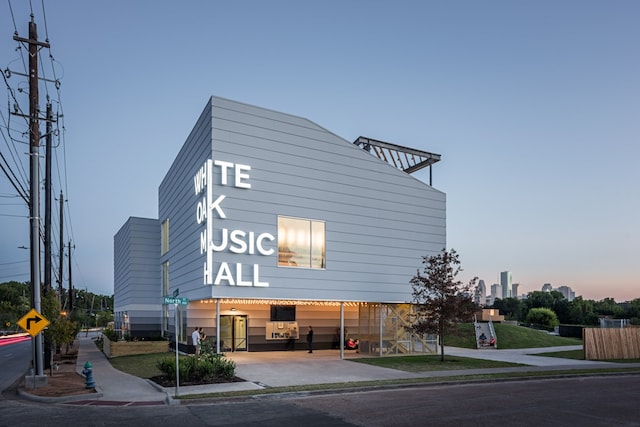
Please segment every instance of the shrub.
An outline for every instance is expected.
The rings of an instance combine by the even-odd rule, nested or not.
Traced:
[[[214,372],[215,376],[220,377],[227,379],[232,379],[235,375],[235,368],[236,366],[234,361],[224,358],[222,355],[218,354],[215,359],[214,365],[213,363],[214,368]]]
[[[188,357],[184,358],[181,358],[179,363],[180,377],[185,380],[191,380],[195,379],[195,371],[196,359],[193,357]],[[175,359],[174,362],[175,364]],[[174,371],[175,373],[175,368]]]
[[[115,330],[108,328],[107,328],[102,331],[103,335],[111,341],[113,342],[117,342],[119,338],[118,335],[118,334]]]
[[[529,323],[547,328],[553,328],[559,325],[559,321],[557,316],[555,312],[548,308],[533,308],[528,311],[526,321]]]
[[[175,358],[169,357],[165,357],[157,361],[156,365],[159,370],[169,378],[175,378],[176,374],[175,368],[176,366],[175,362]]]
[[[235,377],[235,362],[224,358],[221,354],[217,354],[211,357],[203,357],[199,358],[193,357],[184,357],[180,359],[179,367],[181,383],[184,381],[203,382],[212,382],[218,379],[223,379],[227,380]],[[172,379],[176,377],[175,364],[175,357],[164,357],[157,362],[156,366],[166,377]]]
[[[193,379],[199,379],[203,380],[208,379],[212,379],[214,376],[214,365],[210,361],[201,359],[196,361],[194,368],[193,376],[196,377]]]

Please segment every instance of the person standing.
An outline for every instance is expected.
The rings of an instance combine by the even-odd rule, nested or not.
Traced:
[[[313,351],[312,347],[313,337],[313,331],[312,326],[308,326],[308,331],[306,339],[307,339],[308,347],[308,353],[312,353]]]
[[[192,344],[194,345],[195,349],[195,357],[199,356],[200,350],[200,336],[198,327],[195,327],[193,332],[192,333]]]

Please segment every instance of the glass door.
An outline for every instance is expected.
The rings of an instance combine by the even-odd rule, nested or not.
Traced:
[[[220,343],[221,351],[247,351],[247,315],[220,315]]]
[[[247,351],[247,316],[234,316],[234,351]]]

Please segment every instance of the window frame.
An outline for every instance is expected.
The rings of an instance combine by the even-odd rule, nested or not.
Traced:
[[[326,221],[281,215],[277,216],[277,246],[278,250],[277,263],[277,267],[300,268],[319,270],[326,269]],[[285,259],[285,253],[282,249],[287,249],[289,257]],[[319,238],[320,243],[316,243]]]

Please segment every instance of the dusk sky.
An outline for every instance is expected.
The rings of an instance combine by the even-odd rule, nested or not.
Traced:
[[[51,82],[40,85],[41,108],[48,93],[60,114],[53,183],[56,200],[62,189],[66,203],[64,241],[72,241],[73,286],[101,294],[113,294],[113,236],[130,216],[158,218],[158,186],[212,94],[307,118],[350,142],[361,135],[443,155],[433,170],[433,186],[447,194],[447,246],[460,254],[464,282],[477,275],[489,286],[499,281],[500,271],[510,271],[522,294],[540,289],[544,283],[569,286],[586,299],[614,298],[619,302],[640,297],[640,87],[640,2],[634,0],[446,1],[152,1],[49,1],[11,0],[0,5],[0,68],[5,71],[0,109],[0,152],[28,190],[28,137],[24,120],[12,115],[15,95],[21,109],[28,112],[27,79],[15,72],[26,72],[26,49],[17,50],[14,32],[27,39],[31,11],[38,26],[39,40],[48,40],[52,48],[41,50],[42,77],[60,80],[59,92]],[[29,239],[29,209],[0,169],[0,281],[29,281]],[[428,171],[415,175],[428,183]],[[54,232],[57,253],[59,233]]]

